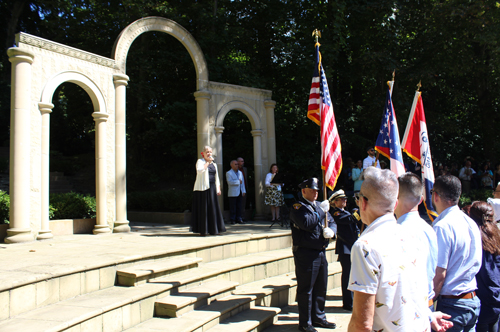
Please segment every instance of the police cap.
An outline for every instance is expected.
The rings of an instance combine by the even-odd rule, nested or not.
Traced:
[[[318,179],[316,178],[310,178],[308,179],[303,181],[303,182],[299,184],[299,188],[304,189],[308,188],[316,190],[320,190],[319,185]]]
[[[345,192],[341,189],[337,191],[332,194],[329,199],[330,202],[338,198],[346,198]]]

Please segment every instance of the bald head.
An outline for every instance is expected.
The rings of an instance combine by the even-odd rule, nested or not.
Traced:
[[[395,173],[387,169],[383,170],[373,167],[368,167],[364,172],[364,181],[361,187],[361,192],[368,200],[368,207],[374,212],[377,217],[393,212],[397,201],[398,193],[398,181]]]

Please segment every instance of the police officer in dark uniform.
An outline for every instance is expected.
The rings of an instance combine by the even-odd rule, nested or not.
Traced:
[[[318,331],[312,326],[334,329],[336,324],[327,321],[324,312],[327,288],[328,264],[325,254],[325,250],[336,231],[336,227],[331,216],[328,212],[329,208],[328,200],[321,203],[317,202],[319,188],[318,179],[311,178],[299,184],[302,195],[299,201],[293,205],[290,215],[293,244],[293,250],[297,283],[297,299],[299,315],[299,330],[309,332]],[[325,215],[328,216],[328,227],[324,228]]]
[[[337,234],[336,247],[335,251],[342,268],[341,283],[342,293],[343,309],[350,311],[352,311],[353,301],[353,293],[348,288],[349,279],[351,267],[351,260],[350,255],[351,249],[354,243],[358,238],[360,234],[360,226],[361,226],[359,214],[355,212],[352,214],[345,210],[347,198],[343,190],[338,190],[330,196],[329,201],[331,206],[330,213],[332,215],[337,226]]]

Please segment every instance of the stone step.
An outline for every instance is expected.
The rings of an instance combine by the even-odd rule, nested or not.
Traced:
[[[140,324],[136,327],[126,331],[141,331],[156,330],[181,332],[204,331],[218,324],[224,320],[245,310],[247,310],[254,306],[255,295],[231,295],[213,302],[208,305],[199,308],[193,311],[188,312],[181,317],[175,318],[153,318],[145,322]]]
[[[160,261],[155,261],[145,264],[134,266],[128,268],[117,270],[118,285],[129,286],[134,286],[148,281],[148,280],[156,278],[179,271],[197,267],[198,263],[202,261],[202,258],[194,257],[178,257]]]
[[[172,318],[153,318],[132,328],[125,331],[130,332],[174,331],[179,332],[206,331],[260,331],[273,324],[275,315],[280,312],[278,307],[283,307],[295,302],[296,280],[294,273],[287,273],[282,275],[276,276],[237,287],[233,294],[186,313],[180,317]],[[332,287],[339,287],[341,268],[339,262],[329,263],[328,275],[329,283]],[[267,311],[274,311],[274,315],[260,319],[252,318],[254,311],[260,309]],[[247,319],[254,323],[244,324]]]
[[[281,310],[280,308],[268,307],[255,307],[233,316],[212,328],[208,329],[207,332],[248,332],[252,331],[259,332],[272,325],[277,321],[277,315]]]
[[[35,242],[29,245],[30,250],[27,259],[34,261],[27,269],[25,260],[15,260],[7,257],[0,275],[0,321],[20,314],[74,297],[105,289],[116,285],[117,271],[152,262],[156,263],[177,257],[196,257],[206,262],[217,261],[255,253],[260,253],[290,247],[291,238],[289,233],[230,234],[218,237],[208,237],[191,241],[177,242],[176,246],[163,246],[164,236],[152,234],[150,239],[156,245],[141,251],[130,251],[130,245],[136,246],[134,234],[115,234],[105,235],[110,239],[117,238],[124,243],[107,247],[107,253],[102,252],[100,248],[90,245],[79,249],[86,251],[78,258],[65,256],[66,251],[75,251],[73,242],[55,245],[50,242]],[[203,277],[194,281],[191,286],[203,281]],[[91,241],[103,241],[93,237]],[[168,289],[178,285],[174,283]],[[234,271],[234,275],[242,275]],[[180,286],[181,291],[186,284]],[[100,258],[95,260],[94,255]]]
[[[62,301],[18,315],[0,322],[0,331],[5,332],[33,331],[44,332],[62,331],[71,328],[77,331],[83,330],[88,331],[120,331],[138,324],[153,317],[155,297],[159,295],[163,296],[164,292],[170,289],[171,285],[153,284],[144,284],[136,287],[124,287],[116,286]]]
[[[213,280],[191,288],[187,289],[176,294],[159,299],[155,303],[155,315],[161,317],[178,317],[185,313],[193,310],[204,305],[208,305],[215,300],[228,296],[232,290],[234,290],[238,283],[224,280]]]
[[[294,269],[294,265],[293,256],[291,248],[287,248],[265,252],[257,253],[226,259],[222,261],[217,261],[205,263],[200,263],[198,267],[166,276],[150,280],[151,283],[163,283],[177,285],[180,291],[195,285],[201,281],[213,279],[219,279],[237,282],[241,285],[248,283],[282,274],[288,273]],[[334,254],[334,250],[331,249],[326,252]]]
[[[328,321],[336,323],[337,326],[335,332],[348,332],[348,326],[351,316],[351,312],[343,309],[342,306],[342,295],[341,286],[333,289],[328,290],[327,293],[325,307],[326,316]],[[277,322],[275,322],[273,326],[268,327],[264,332],[296,332],[298,327],[298,314],[297,303],[281,308],[281,312],[277,316]],[[332,330],[317,328],[320,331],[328,332]]]

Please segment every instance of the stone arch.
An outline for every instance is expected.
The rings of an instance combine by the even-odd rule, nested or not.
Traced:
[[[106,103],[103,95],[98,86],[89,78],[80,72],[72,71],[66,71],[57,74],[48,80],[42,91],[40,102],[46,104],[51,104],[54,93],[59,86],[63,83],[68,82],[76,84],[86,91],[92,101],[94,109],[94,112],[100,112],[107,113]]]
[[[49,222],[49,160],[50,128],[50,114],[53,108],[52,100],[55,90],[63,83],[69,82],[76,84],[86,91],[91,98],[94,110],[92,116],[95,122],[96,138],[96,225],[94,229],[94,234],[103,233],[109,233],[110,229],[107,223],[106,190],[106,123],[109,116],[107,110],[104,96],[98,86],[88,76],[76,71],[65,71],[56,74],[50,78],[42,90],[40,101],[38,104],[42,119],[41,142],[41,200],[42,204],[41,215],[41,226],[37,239],[46,239],[52,237],[48,226]]]
[[[215,118],[216,146],[218,153],[216,157],[217,165],[219,169],[223,169],[223,158],[222,135],[224,130],[223,123],[226,115],[232,110],[240,111],[247,116],[251,124],[251,132],[253,140],[253,150],[255,178],[255,195],[256,207],[259,214],[262,214],[262,154],[262,137],[263,131],[261,127],[262,120],[256,111],[246,103],[238,100],[233,100],[223,105],[217,113]],[[224,187],[225,180],[224,182],[223,172],[220,172],[219,175],[221,183],[221,187]],[[220,205],[223,206],[224,197],[221,195],[219,198]]]
[[[169,19],[158,17],[146,17],[138,20],[127,26],[119,35],[113,47],[112,53],[112,57],[116,62],[116,66],[119,71],[126,74],[126,60],[129,49],[134,40],[140,35],[145,32],[154,31],[165,32],[174,37],[183,44],[189,53],[195,66],[197,81],[197,89],[202,90],[206,89],[208,85],[208,71],[206,61],[203,53],[199,45],[192,35],[187,30],[177,23]]]
[[[222,106],[218,112],[216,118],[216,127],[222,127],[224,119],[227,114],[230,110],[238,110],[245,114],[248,117],[252,127],[252,130],[261,130],[261,121],[259,115],[255,111],[255,110],[245,103],[240,101],[231,101]]]

